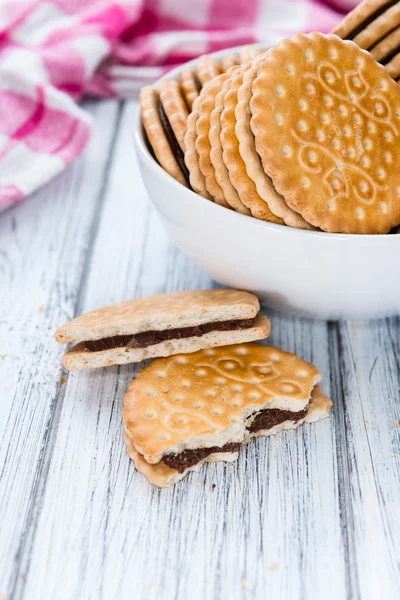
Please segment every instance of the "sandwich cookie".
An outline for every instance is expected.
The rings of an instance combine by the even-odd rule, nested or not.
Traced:
[[[265,52],[265,49],[260,48],[253,45],[245,45],[240,48],[239,54],[241,63],[244,64],[250,61],[252,61],[261,53]]]
[[[392,78],[396,80],[399,78],[400,74],[400,53],[398,53],[389,62],[385,64],[385,67],[387,71]]]
[[[150,358],[170,356],[179,353],[188,353],[221,345],[234,344],[263,339],[268,337],[270,330],[270,323],[268,318],[259,313],[259,302],[255,296],[247,292],[225,289],[214,289],[166,294],[137,299],[107,307],[79,316],[56,331],[55,338],[58,343],[73,343],[77,344],[67,351],[62,360],[64,366],[70,370],[78,370],[137,362]]]
[[[182,69],[179,74],[179,82],[181,89],[182,94],[186,102],[187,107],[190,113],[191,109],[192,111],[193,103],[200,93],[202,87],[194,69],[189,67]]]
[[[199,95],[204,85],[223,71],[223,67],[214,59],[208,55],[203,55],[198,58],[195,67],[187,67],[181,70],[179,74],[179,82],[182,94],[185,99],[189,112],[192,110],[194,101]]]
[[[209,55],[203,55],[198,58],[196,65],[196,73],[199,80],[202,86],[203,86],[209,81],[213,79],[221,73],[221,65],[214,58]]]
[[[124,399],[123,422],[128,452],[139,470],[155,485],[162,487],[171,486],[184,477],[189,470],[197,470],[205,461],[235,460],[240,446],[254,437],[273,434],[283,429],[294,428],[304,421],[317,421],[327,416],[332,405],[316,385],[322,377],[315,367],[294,355],[269,346],[250,343],[203,350],[195,353],[155,360],[148,367],[144,368],[130,385]]]
[[[215,106],[215,98],[221,89],[223,84],[230,77],[227,72],[216,77],[203,88],[199,97],[198,108],[198,118],[196,122],[196,138],[195,143],[198,159],[198,166],[203,176],[206,189],[212,197],[214,201],[221,206],[230,207],[230,205],[226,202],[223,190],[216,179],[215,170],[210,158],[211,146],[209,139],[210,121],[211,113]]]
[[[186,125],[186,133],[184,138],[185,150],[185,163],[189,173],[189,180],[193,191],[210,200],[214,200],[207,190],[204,176],[199,167],[199,156],[196,149],[196,139],[197,141],[196,124],[199,116],[198,111],[200,96],[196,96],[198,97],[194,100],[192,112],[189,114]]]
[[[339,37],[353,41],[362,48],[369,50],[375,59],[386,67],[392,78],[397,79],[400,75],[400,61],[398,57],[400,52],[400,3],[396,0],[366,0],[358,5],[333,31]]]
[[[238,69],[231,75],[229,88],[224,98],[224,108],[221,114],[221,131],[220,140],[223,151],[222,153],[224,162],[228,170],[229,177],[232,184],[236,190],[241,201],[251,212],[254,217],[271,222],[276,223],[283,224],[283,221],[274,215],[269,208],[268,204],[260,197],[253,181],[247,174],[246,167],[241,157],[239,150],[239,142],[235,132],[236,121],[235,114],[235,109],[238,99],[237,93],[239,87],[243,81],[243,74],[252,67],[252,61]]]
[[[393,7],[398,4],[398,0],[365,0],[360,3],[334,28],[332,32],[343,39],[353,40],[372,23],[378,19]]]
[[[313,228],[301,216],[290,208],[286,203],[284,199],[275,189],[269,177],[264,171],[255,147],[255,140],[250,125],[251,113],[249,104],[252,94],[252,86],[257,74],[259,66],[266,56],[262,54],[253,64],[251,68],[244,72],[243,77],[243,82],[238,89],[237,96],[238,100],[235,110],[235,115],[236,123],[235,128],[236,136],[239,142],[239,153],[246,168],[246,172],[255,184],[258,194],[263,201],[267,204],[270,211],[278,218],[283,220],[286,225],[297,228],[306,229]]]
[[[234,53],[235,54],[229,54],[224,56],[221,60],[221,69],[223,73],[226,73],[231,67],[236,66],[240,64],[240,58],[238,54]]]
[[[400,2],[397,2],[381,15],[374,18],[374,19],[368,26],[363,28],[357,35],[351,38],[357,45],[364,49],[368,50],[387,35],[394,29],[400,25]]]
[[[387,233],[400,222],[400,156],[396,149],[396,141],[400,133],[400,89],[382,66],[354,43],[344,41],[335,36],[315,33],[309,35],[299,34],[269,50],[253,84],[253,95],[250,101],[251,123],[257,152],[260,157],[264,170],[271,179],[275,188],[284,198],[287,204],[308,222],[326,231],[360,234]]]
[[[169,79],[163,79],[160,83],[159,93],[161,106],[162,106],[167,119],[177,141],[183,153],[185,152],[184,138],[186,131],[186,124],[189,113],[187,106],[181,91],[180,86],[175,80]]]
[[[224,197],[229,206],[237,212],[247,215],[251,215],[250,210],[244,205],[230,180],[228,170],[223,160],[222,147],[220,138],[221,130],[221,124],[220,119],[224,104],[224,98],[230,86],[230,77],[223,82],[221,90],[215,95],[215,105],[211,113],[210,120],[210,128],[208,134],[211,147],[210,154],[210,159],[215,171],[215,177],[223,192]]]
[[[147,136],[149,144],[157,160],[164,170],[175,179],[185,186],[189,188],[189,173],[186,166],[184,158],[184,153],[180,145],[165,111],[163,105],[160,100],[160,93],[158,89],[152,86],[146,86],[140,90],[139,99],[143,126]]]
[[[384,65],[392,60],[400,51],[400,27],[398,27],[370,49],[370,52],[377,62],[379,62]]]

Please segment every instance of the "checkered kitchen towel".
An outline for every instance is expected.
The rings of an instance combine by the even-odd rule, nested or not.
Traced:
[[[148,83],[170,68],[200,54],[250,42],[265,41],[271,44],[298,31],[329,31],[358,0],[274,0],[0,0],[0,211],[19,201],[58,174],[84,149],[90,134],[90,118],[76,103],[84,93],[105,97],[127,97],[135,95],[141,85]]]

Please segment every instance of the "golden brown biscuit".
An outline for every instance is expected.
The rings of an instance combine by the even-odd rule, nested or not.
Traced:
[[[343,39],[353,40],[357,35],[378,17],[396,4],[398,0],[364,0],[357,5],[333,30],[332,32]]]
[[[361,30],[359,34],[351,38],[361,48],[368,50],[400,24],[400,2],[397,3],[375,19],[368,25]]]
[[[220,118],[223,108],[224,96],[229,88],[230,82],[228,77],[224,82],[221,89],[215,97],[215,105],[211,113],[210,120],[210,127],[208,132],[210,145],[210,159],[215,171],[215,177],[223,192],[226,202],[237,212],[247,215],[251,214],[249,209],[242,203],[236,190],[230,180],[228,171],[223,160],[222,149],[220,138],[221,128]]]
[[[393,56],[397,54],[400,49],[400,27],[399,27],[386,36],[370,49],[370,52],[377,62],[381,62],[383,64],[390,61]]]
[[[284,199],[275,189],[269,177],[264,171],[259,157],[256,151],[254,137],[250,127],[251,112],[249,104],[252,94],[252,87],[254,80],[257,75],[259,65],[264,61],[265,53],[254,61],[252,68],[248,70],[244,73],[242,85],[238,88],[238,102],[235,109],[236,124],[235,129],[236,135],[239,142],[239,153],[246,167],[246,171],[248,175],[254,182],[258,193],[262,200],[266,202],[271,212],[276,216],[284,221],[289,226],[304,229],[313,229],[299,214],[291,209],[286,203]]]
[[[163,340],[154,339],[151,344],[143,347],[134,347],[127,345],[133,343],[128,340],[133,336],[126,336],[117,347],[106,347],[104,350],[101,344],[96,351],[88,350],[88,342],[79,343],[66,352],[62,360],[64,366],[69,370],[83,370],[89,368],[99,368],[122,364],[134,363],[153,358],[170,356],[181,353],[191,353],[206,348],[235,344],[251,341],[256,341],[268,337],[270,330],[270,322],[266,316],[259,314],[248,324],[239,329],[218,330],[218,328],[204,333],[196,333],[187,337],[179,337],[182,333],[180,331],[178,337],[171,337],[167,335],[167,339]],[[136,336],[140,339],[143,333]]]
[[[260,53],[264,52],[264,50],[259,47],[254,46],[254,45],[249,44],[241,47],[239,54],[240,58],[240,62],[244,64],[255,59]]]
[[[399,53],[391,59],[392,60],[384,65],[386,69],[389,74],[393,79],[397,79],[400,75],[400,53]]]
[[[250,69],[253,63],[251,61],[234,72],[230,78],[230,86],[224,98],[224,108],[221,114],[220,120],[221,124],[221,133],[220,137],[223,150],[223,160],[228,170],[230,181],[235,188],[242,203],[249,209],[254,217],[274,223],[283,224],[283,221],[274,215],[270,210],[268,205],[259,195],[253,181],[247,174],[246,167],[239,152],[239,142],[235,132],[236,119],[235,118],[235,109],[238,100],[237,93],[239,87],[243,81],[243,74]]]
[[[199,156],[196,149],[196,141],[197,137],[196,128],[196,123],[198,119],[198,109],[200,98],[198,95],[193,104],[193,111],[189,114],[186,125],[186,132],[184,140],[185,148],[185,163],[189,173],[189,179],[191,187],[195,192],[208,199],[213,200],[212,196],[208,193],[205,183],[205,179],[199,167]]]
[[[131,384],[125,396],[123,413],[125,429],[137,451],[151,464],[157,464],[165,455],[178,454],[184,451],[218,447],[223,448],[226,444],[243,441],[254,419],[262,410],[272,410],[295,414],[307,409],[312,390],[321,379],[321,375],[315,367],[292,354],[271,346],[249,343],[203,350],[189,355],[182,355],[156,360],[142,370]]]
[[[232,462],[238,459],[238,451],[234,452],[214,453],[209,455],[194,465],[181,472],[168,466],[162,461],[156,464],[147,463],[144,458],[134,447],[129,436],[125,432],[124,439],[126,444],[129,457],[133,460],[138,471],[146,477],[152,485],[159,487],[171,487],[177,483],[187,475],[191,471],[198,471],[205,462],[221,462],[219,461]]]
[[[240,59],[239,55],[234,53],[235,54],[228,54],[224,56],[221,60],[221,68],[223,73],[227,72],[230,68],[239,64],[240,64]]]
[[[209,140],[210,120],[211,113],[215,106],[215,98],[217,94],[221,89],[224,82],[230,76],[227,72],[216,77],[203,88],[199,98],[198,107],[198,118],[196,122],[196,138],[195,143],[198,159],[198,166],[204,178],[206,188],[209,193],[215,202],[221,206],[230,207],[226,200],[222,189],[216,179],[214,166],[211,162],[210,157],[211,145]]]
[[[201,55],[196,62],[196,70],[197,76],[202,86],[203,86],[209,81],[221,73],[221,65],[214,58],[209,55]]]
[[[181,92],[181,87],[175,80],[169,79],[163,79],[160,83],[159,94],[162,105],[171,127],[182,151],[185,152],[184,138],[186,131],[186,123],[189,112]]]
[[[188,183],[179,163],[171,148],[170,144],[161,121],[159,110],[159,91],[155,88],[151,86],[147,86],[141,89],[139,97],[142,121],[149,143],[159,163],[168,174],[188,188]]]
[[[128,455],[135,463],[137,470],[147,478],[151,484],[160,487],[171,487],[182,479],[191,471],[198,471],[205,462],[233,462],[237,460],[238,456],[238,451],[234,452],[223,452],[213,453],[181,472],[168,466],[162,461],[156,464],[147,463],[144,458],[134,447],[128,434],[124,433],[124,440],[127,446]],[[263,430],[253,434],[247,435],[243,441],[243,445],[249,443],[253,437],[276,435],[280,431],[297,428],[303,423],[314,423],[327,417],[332,406],[332,401],[323,394],[320,386],[315,386],[310,399],[306,416],[296,421],[288,420],[282,422],[268,429]]]
[[[114,364],[124,364],[158,356],[167,356],[181,352],[193,352],[203,348],[265,338],[269,335],[270,324],[268,319],[259,313],[259,303],[255,296],[247,292],[219,289],[182,292],[152,296],[121,303],[79,316],[56,331],[55,338],[59,343],[73,342],[78,344],[70,349],[63,357],[63,364],[69,369],[80,369],[102,367]]]
[[[331,232],[358,233],[386,233],[400,221],[400,155],[395,149],[400,130],[400,89],[383,68],[370,55],[351,42],[345,42],[334,36],[315,33],[310,35],[300,34],[289,40],[285,40],[269,52],[253,84],[253,96],[250,102],[252,114],[251,124],[257,151],[261,158],[264,169],[289,206],[300,213],[309,223]]]
[[[274,434],[284,429],[296,428],[303,422],[314,422],[327,416],[332,405],[316,384],[320,379],[320,374],[315,367],[294,355],[275,348],[256,344],[243,344],[236,346],[205,350],[197,353],[156,360],[140,372],[125,395],[123,415],[125,438],[129,454],[139,470],[155,485],[167,487],[182,479],[189,470],[197,470],[203,462],[221,460],[235,460],[240,446],[254,437]]]
[[[189,112],[192,110],[193,104],[195,100],[198,96],[201,90],[201,84],[197,77],[194,69],[190,67],[186,67],[179,71],[179,81],[181,88],[182,93],[185,99]]]
[[[314,423],[327,417],[334,403],[329,398],[325,396],[319,385],[316,385],[312,391],[310,400],[308,405],[307,414],[302,418],[296,421],[288,420],[267,429],[263,429],[253,432],[246,436],[245,441],[246,443],[255,437],[261,437],[275,435],[283,430],[291,429],[295,429],[305,422],[308,423]]]

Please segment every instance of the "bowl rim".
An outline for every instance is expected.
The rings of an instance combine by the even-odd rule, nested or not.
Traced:
[[[154,158],[150,152],[145,141],[140,111],[138,106],[134,130],[134,139],[137,153],[140,153],[155,177],[164,180],[166,185],[171,185],[179,189],[181,193],[187,193],[193,202],[200,202],[211,211],[221,211],[221,216],[225,215],[226,219],[233,218],[239,224],[241,220],[251,227],[260,227],[267,230],[272,230],[282,235],[307,237],[333,241],[352,242],[357,241],[370,243],[373,238],[374,244],[378,243],[383,245],[400,243],[400,234],[357,234],[331,233],[323,231],[315,231],[296,228],[264,221],[251,216],[244,215],[232,210],[227,209],[205,198],[181,184],[164,170]],[[155,81],[152,85],[157,87],[164,78],[175,78],[182,69],[195,64],[199,58],[195,58],[169,71]],[[235,46],[208,54],[217,59],[229,53],[237,51],[243,46]],[[259,42],[251,45],[258,47],[266,47],[266,42]]]

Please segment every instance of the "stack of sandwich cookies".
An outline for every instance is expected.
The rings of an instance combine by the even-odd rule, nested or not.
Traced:
[[[245,73],[252,70],[253,61],[250,61],[233,72],[229,80],[224,96],[222,97],[223,109],[220,115],[220,134],[219,138],[222,151],[223,162],[226,166],[229,179],[235,189],[241,203],[257,218],[268,221],[283,224],[283,220],[273,214],[269,208],[268,202],[258,194],[257,188],[253,180],[248,176],[245,164],[241,156],[239,146],[239,140],[236,134],[236,117],[235,112],[238,102],[238,91],[243,82]],[[264,59],[263,54],[260,58]]]
[[[178,353],[195,352],[200,349],[259,340],[267,338],[270,331],[270,323],[268,318],[260,313],[258,299],[251,293],[233,290],[218,289],[212,290],[190,291],[159,295],[124,302],[79,316],[56,331],[55,338],[58,343],[76,343],[63,357],[63,365],[70,370],[77,370],[138,362],[149,358],[170,356]]]
[[[203,55],[198,59],[195,67],[187,67],[181,70],[179,77],[179,83],[171,79],[163,79],[158,89],[153,86],[147,86],[141,89],[139,99],[143,124],[150,147],[160,165],[173,177],[185,186],[189,186],[189,173],[186,167],[184,159],[185,149],[183,143],[183,138],[186,132],[186,121],[193,108],[193,103],[200,93],[204,85],[233,65],[238,64],[259,53],[262,49],[257,49],[252,46],[244,46],[240,53],[228,55],[223,61],[218,61],[208,55]]]
[[[300,34],[244,62],[233,58],[226,62],[227,71],[220,73],[222,69],[213,59],[201,58],[199,71],[208,74],[186,120],[186,129],[180,148],[180,163],[184,159],[186,170],[181,170],[181,175],[194,191],[211,201],[245,215],[292,227],[338,233],[387,234],[400,224],[400,154],[395,150],[400,130],[400,89],[387,72],[372,56],[350,41],[343,41],[336,35]],[[184,119],[181,115],[179,136],[182,140]],[[375,49],[382,53],[387,42],[383,41]]]
[[[125,395],[123,416],[125,436],[129,454],[138,468],[155,486],[168,487],[182,479],[189,471],[196,470],[206,461],[232,461],[237,459],[239,448],[253,437],[275,434],[279,431],[298,427],[301,423],[319,421],[327,416],[332,404],[316,384],[322,377],[315,367],[294,355],[275,348],[252,343],[203,350],[190,354],[158,359],[142,370]]]
[[[391,77],[398,81],[400,77],[400,4],[398,0],[364,0],[339,23],[332,32],[344,39],[351,40],[364,49],[369,51],[376,61],[384,65]]]
[[[178,142],[177,136],[172,127],[165,110],[160,100],[160,93],[158,89],[151,86],[148,86],[141,89],[139,97],[141,110],[142,120],[150,146],[157,160],[166,172],[183,185],[189,187],[189,174],[186,167],[184,159],[184,153]]]

